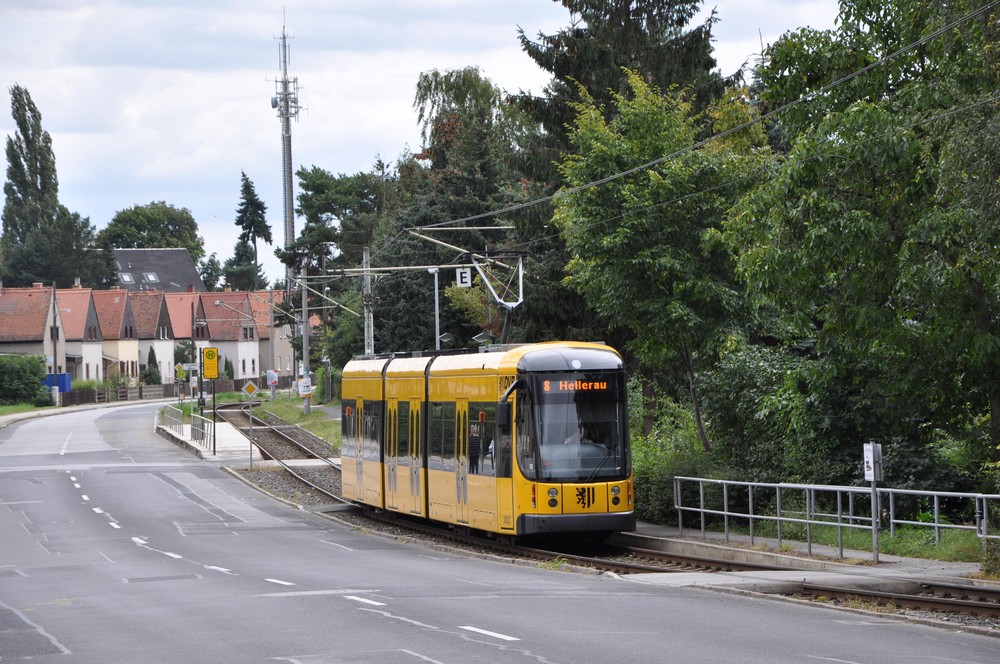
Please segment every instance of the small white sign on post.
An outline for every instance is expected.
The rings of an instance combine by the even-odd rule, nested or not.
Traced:
[[[865,480],[870,482],[882,480],[882,462],[881,445],[874,443],[866,443],[863,445],[864,451],[864,466]]]
[[[456,286],[463,288],[471,288],[473,284],[472,272],[471,268],[458,268],[456,271]]]

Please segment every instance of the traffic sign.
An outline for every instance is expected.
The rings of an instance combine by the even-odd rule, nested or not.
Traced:
[[[258,386],[251,380],[246,383],[242,389],[242,390],[251,400],[254,396],[259,390]]]
[[[268,385],[273,386],[278,385],[278,372],[274,370],[267,370],[267,381]]]
[[[219,358],[218,349],[214,347],[206,347],[202,349],[203,374],[203,378],[210,379],[217,379],[219,376],[219,368],[218,370]]]

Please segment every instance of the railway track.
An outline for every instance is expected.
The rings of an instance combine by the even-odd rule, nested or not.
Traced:
[[[341,497],[339,490],[340,467],[329,457],[331,450],[328,442],[296,426],[289,424],[269,415],[264,417],[251,413],[250,409],[240,404],[228,404],[217,408],[217,414],[250,439],[259,450],[263,458],[276,464],[297,481],[306,487],[305,491],[314,493],[326,498],[330,503],[344,505],[351,504]],[[297,463],[303,461],[313,461],[319,463],[319,467]],[[331,475],[336,475],[336,482],[331,482]]]
[[[815,600],[832,598],[844,602],[866,602],[880,607],[910,609],[942,614],[965,614],[987,618],[1000,618],[1000,587],[996,583],[991,586],[942,582],[931,580],[922,580],[914,583],[918,587],[912,592],[889,592],[858,588],[846,588],[821,584],[803,583],[801,596]]]

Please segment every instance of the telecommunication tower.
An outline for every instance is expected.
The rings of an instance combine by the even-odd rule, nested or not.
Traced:
[[[272,108],[276,109],[281,125],[283,174],[284,247],[287,249],[293,241],[295,236],[294,219],[293,169],[291,147],[291,120],[299,115],[299,87],[297,77],[290,79],[288,74],[289,52],[286,30],[283,24],[279,48],[279,58],[281,77],[275,81],[276,93],[271,99]],[[293,275],[290,269],[286,267],[286,288],[292,283]]]

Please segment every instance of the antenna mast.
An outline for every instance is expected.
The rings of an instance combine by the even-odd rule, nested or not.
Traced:
[[[289,54],[286,30],[283,24],[280,40],[279,55],[281,78],[276,81],[276,94],[271,101],[272,108],[276,109],[281,124],[282,146],[283,176],[284,247],[287,249],[294,240],[294,211],[293,174],[291,147],[291,118],[298,118],[300,108],[298,99],[299,87],[297,77],[289,79],[288,72]],[[293,276],[290,268],[286,267],[286,290],[292,282]]]

